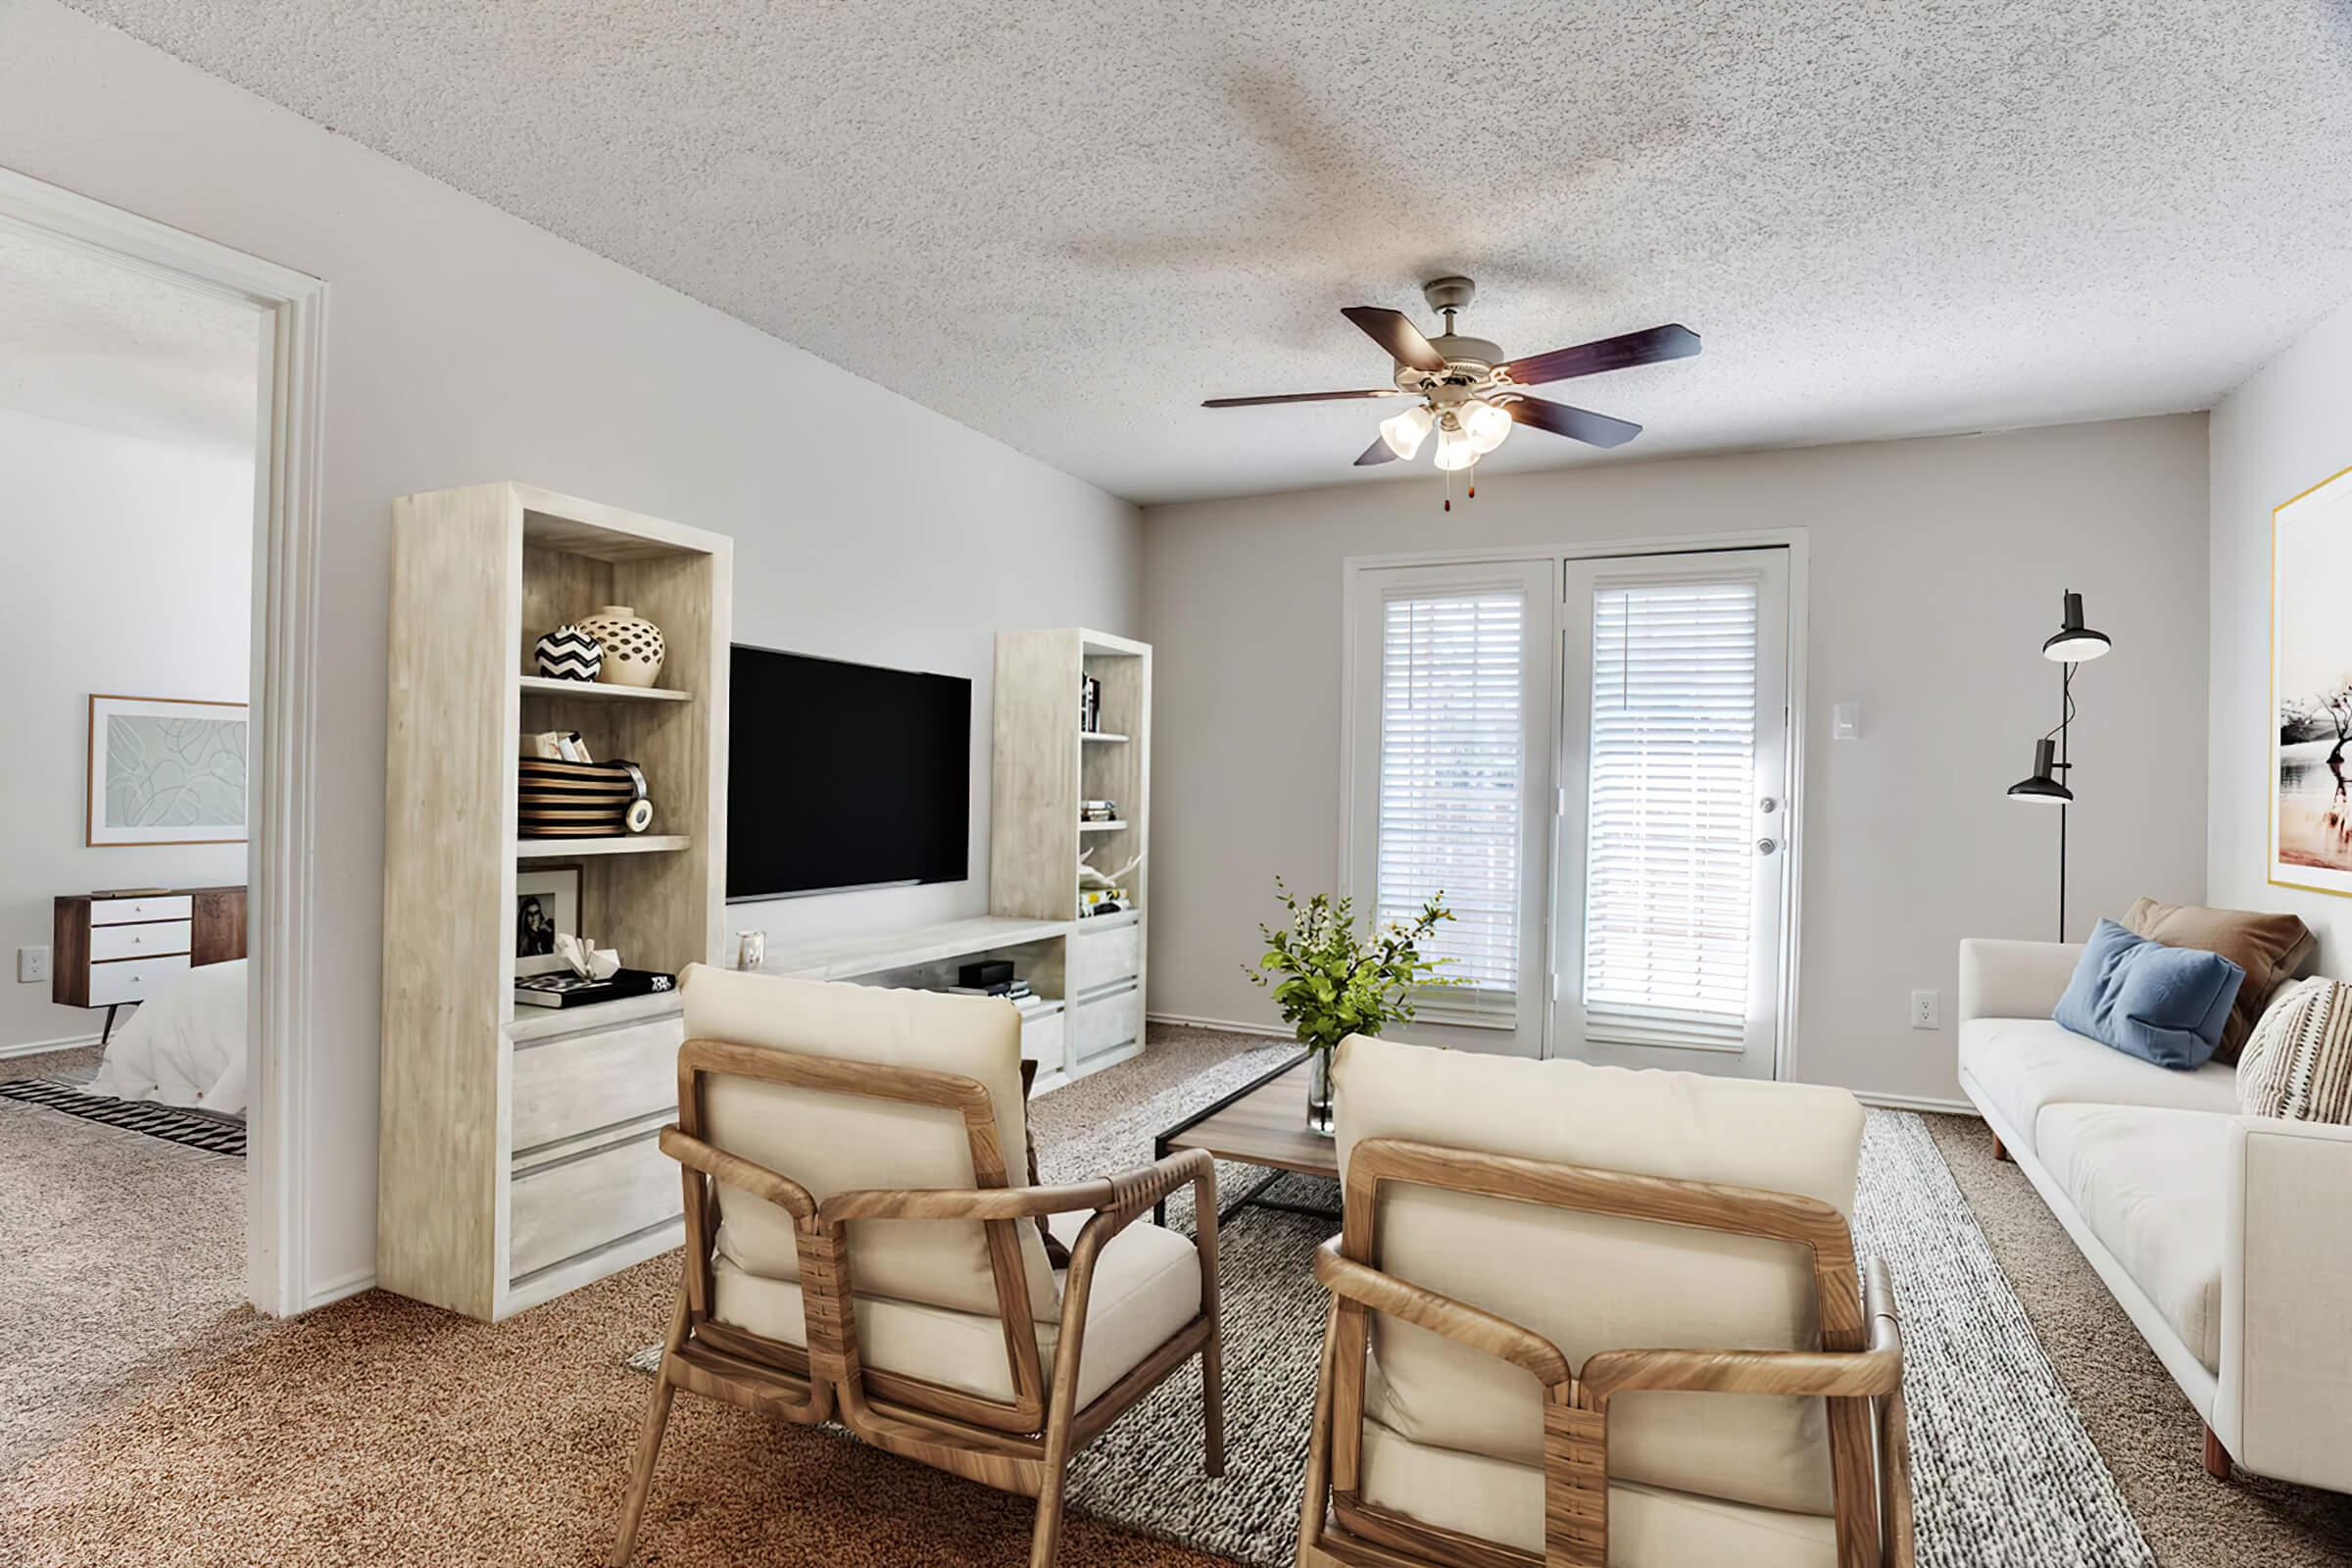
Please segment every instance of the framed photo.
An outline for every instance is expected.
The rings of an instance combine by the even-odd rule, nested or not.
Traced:
[[[87,842],[91,847],[242,843],[248,840],[248,764],[249,711],[247,704],[92,694],[89,700],[87,758]]]
[[[2273,530],[2269,876],[2270,883],[2352,897],[2352,620],[2334,594],[2352,572],[2352,469],[2347,469],[2275,509]]]
[[[516,874],[514,923],[514,974],[518,977],[536,976],[565,970],[568,966],[555,955],[555,937],[559,933],[580,934],[580,897],[582,871],[578,864],[519,870]]]

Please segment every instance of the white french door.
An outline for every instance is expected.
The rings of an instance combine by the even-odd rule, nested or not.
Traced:
[[[1562,612],[1558,850],[1549,1054],[1608,1064],[1773,1078],[1780,1051],[1789,807],[1788,551],[1774,548],[1566,562]]]

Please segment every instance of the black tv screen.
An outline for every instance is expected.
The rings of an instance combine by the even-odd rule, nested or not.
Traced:
[[[737,644],[732,647],[728,797],[727,898],[738,901],[858,887],[963,880],[967,869],[972,688],[969,679],[851,663]]]

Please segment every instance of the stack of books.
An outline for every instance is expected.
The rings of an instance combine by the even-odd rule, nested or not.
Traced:
[[[607,979],[597,980],[580,976],[567,969],[541,975],[517,977],[514,984],[514,1000],[518,1005],[547,1008],[570,1007],[673,990],[675,977],[667,973],[622,968]]]
[[[951,995],[998,997],[1012,1001],[1018,1005],[1033,997],[1033,991],[1028,981],[1020,979],[1013,979],[983,986],[967,986],[959,985],[948,988]]]
[[[1130,906],[1129,894],[1123,887],[1115,885],[1107,888],[1080,888],[1078,896],[1079,906],[1078,912],[1081,917],[1118,912]]]
[[[1117,806],[1114,800],[1082,800],[1080,817],[1082,822],[1105,822],[1118,820]]]

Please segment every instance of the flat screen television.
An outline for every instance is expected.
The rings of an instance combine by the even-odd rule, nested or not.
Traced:
[[[732,647],[728,786],[727,898],[735,902],[853,888],[963,880],[967,874],[972,686],[969,679],[871,666],[736,644]]]

